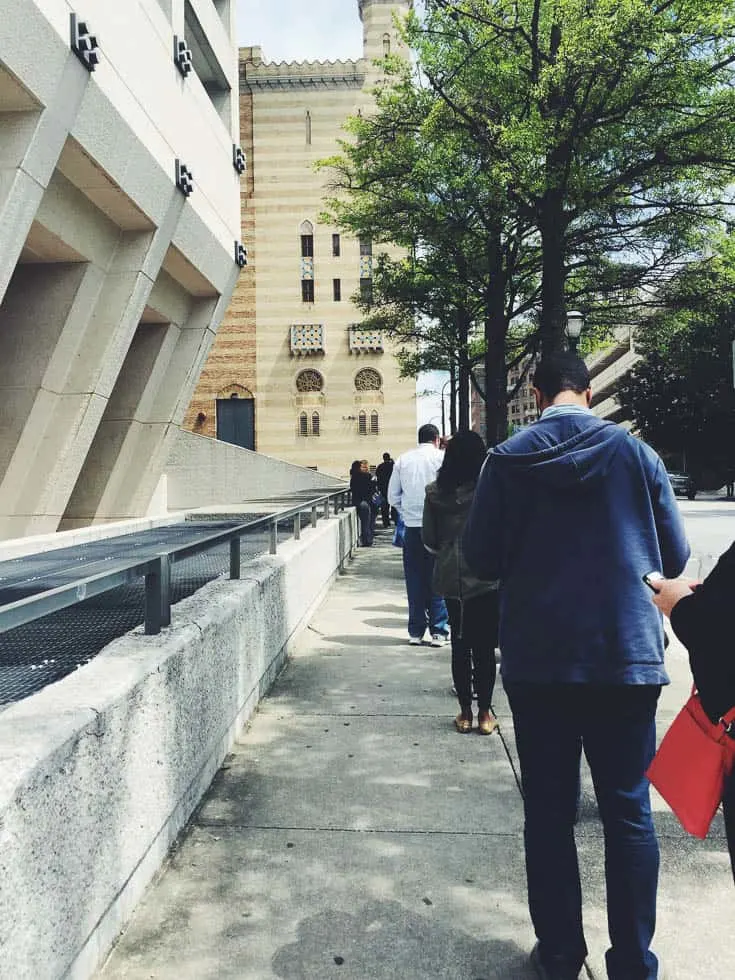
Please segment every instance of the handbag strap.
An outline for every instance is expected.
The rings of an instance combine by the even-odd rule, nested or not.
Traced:
[[[734,739],[735,737],[735,705],[727,713],[719,718],[719,722],[723,727],[724,732]],[[695,684],[693,682],[691,691],[691,695],[699,697],[699,692],[698,692]]]

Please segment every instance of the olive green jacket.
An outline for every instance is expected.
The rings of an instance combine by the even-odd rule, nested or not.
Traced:
[[[422,535],[424,546],[436,556],[433,578],[433,588],[436,594],[451,598],[466,599],[497,589],[498,583],[479,579],[469,568],[462,552],[462,534],[473,498],[475,486],[474,482],[461,485],[453,492],[443,492],[435,481],[427,485],[423,512]]]

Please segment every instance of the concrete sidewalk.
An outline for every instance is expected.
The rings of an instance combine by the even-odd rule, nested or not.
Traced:
[[[457,735],[451,724],[458,707],[450,692],[449,648],[408,647],[401,554],[380,531],[373,549],[361,549],[303,634],[297,651],[217,778],[165,872],[150,890],[100,976],[108,980],[327,980],[533,980],[526,960],[534,939],[526,906],[521,799],[517,781],[512,724],[500,680],[494,701],[502,735]],[[732,884],[720,817],[706,843],[688,838],[660,799],[655,800],[663,861],[656,947],[666,964],[668,980],[718,980],[735,970]],[[585,772],[584,808],[577,834],[583,878],[590,975],[603,980],[606,937],[602,839],[589,777]],[[660,723],[663,731],[688,694],[689,677],[683,652],[674,645],[668,651],[673,682],[661,698]]]

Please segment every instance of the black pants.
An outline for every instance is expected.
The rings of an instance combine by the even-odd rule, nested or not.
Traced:
[[[734,881],[735,879],[735,772],[730,777],[726,786],[722,802],[726,835]]]
[[[398,515],[397,511],[388,504],[387,497],[387,493],[381,492],[381,503],[380,508],[382,524],[384,528],[390,527],[391,519],[395,525],[397,523]]]
[[[459,703],[463,711],[472,707],[472,682],[473,674],[479,712],[490,710],[496,675],[495,651],[498,637],[498,591],[491,591],[461,602],[457,599],[447,597],[446,602],[451,630],[452,666],[452,676]]]

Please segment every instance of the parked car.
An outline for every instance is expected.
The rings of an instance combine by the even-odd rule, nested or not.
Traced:
[[[668,472],[668,476],[674,492],[678,496],[685,496],[690,500],[694,500],[698,491],[693,478],[690,474],[682,472]]]

